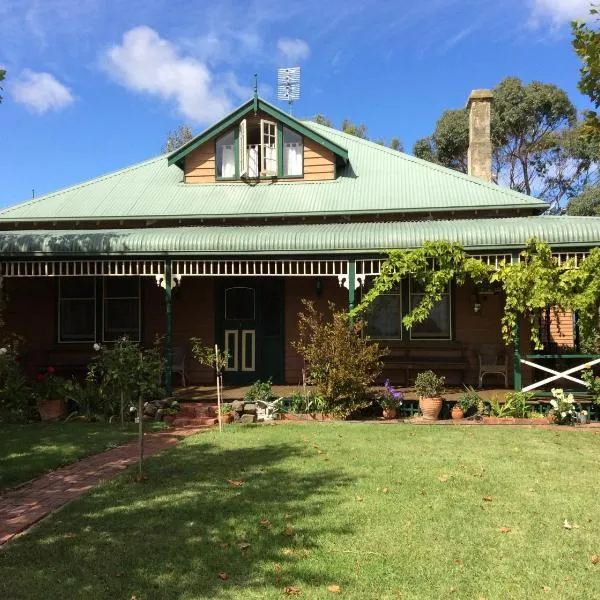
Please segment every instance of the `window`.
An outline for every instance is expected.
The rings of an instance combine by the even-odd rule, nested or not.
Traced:
[[[428,339],[434,339],[447,340],[451,339],[451,311],[450,288],[448,288],[447,292],[442,295],[442,299],[434,306],[430,314],[426,320],[413,326],[410,333],[411,339],[415,340]],[[410,284],[409,305],[411,310],[418,305],[424,295],[421,286],[416,282],[411,279]]]
[[[113,341],[124,335],[135,341],[140,341],[141,320],[140,295],[140,277],[107,277],[102,279],[91,277],[71,278],[59,278],[58,291],[58,342],[94,342],[101,336],[102,341]]]
[[[121,337],[125,336],[134,341],[140,341],[140,280],[136,277],[122,277],[116,278],[110,277],[104,279],[104,294],[103,313],[104,317],[103,341],[114,341]]]
[[[272,122],[261,119],[260,125],[261,135],[261,175],[278,175],[277,160],[277,126],[275,122]]]
[[[59,325],[58,332],[59,342],[89,342],[95,340],[96,298],[96,283],[94,278],[59,278]]]
[[[216,140],[216,174],[218,178],[234,178],[236,174],[235,144],[234,133],[235,132],[231,131]]]
[[[402,301],[400,284],[396,288],[378,296],[371,304],[368,309],[366,316],[367,326],[367,333],[371,338],[384,340],[389,339],[402,339]],[[368,277],[365,286],[365,292],[370,288],[374,279],[373,277]]]
[[[300,135],[286,127],[283,127],[283,171],[282,173],[284,177],[297,176],[302,176],[303,172],[303,139]]]

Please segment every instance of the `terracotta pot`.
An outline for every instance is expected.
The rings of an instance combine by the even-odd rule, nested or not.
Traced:
[[[227,424],[232,423],[234,419],[234,417],[233,413],[229,412],[230,413],[226,413],[222,414],[222,423]]]
[[[383,418],[387,420],[394,419],[396,419],[397,415],[397,411],[396,408],[384,408],[383,411]]]
[[[459,420],[464,418],[464,413],[462,409],[457,405],[456,405],[452,407],[451,415],[452,419],[457,420]]]
[[[38,409],[42,421],[45,422],[59,419],[66,413],[66,404],[65,399],[61,398],[59,399],[39,401]]]
[[[442,397],[429,398],[425,397],[420,397],[419,401],[419,405],[423,415],[423,420],[437,420],[442,407]]]

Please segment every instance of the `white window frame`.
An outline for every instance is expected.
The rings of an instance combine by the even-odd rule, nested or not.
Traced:
[[[241,333],[242,344],[241,353],[241,371],[246,372],[255,372],[256,352],[256,334],[255,330],[242,330]],[[251,341],[251,364],[249,367],[246,363],[246,347],[248,336]]]
[[[62,278],[58,277],[58,282],[59,287],[58,296],[57,309],[58,317],[57,340],[59,344],[88,344],[96,341],[97,330],[96,326],[97,318],[97,282],[95,278],[93,280],[93,297],[62,297]],[[62,316],[61,314],[62,300],[80,300],[88,302],[92,299],[94,308],[94,321],[92,338],[71,339],[67,340],[62,339]]]
[[[225,367],[225,371],[234,372],[238,372],[238,346],[239,338],[238,340],[239,333],[237,329],[229,329],[224,331],[224,352],[228,354],[228,358],[227,363]],[[233,352],[231,352],[231,348],[229,346],[229,340],[230,334],[233,338]],[[230,366],[230,361],[233,361],[233,366]]]
[[[283,159],[282,163],[281,168],[282,177],[286,177],[297,178],[303,177],[304,173],[304,137],[300,134],[286,126],[282,126]],[[287,145],[296,145],[300,147],[301,151],[301,166],[300,173],[294,174],[286,173],[285,169],[286,163],[285,158],[285,154]],[[286,131],[291,132],[301,140],[298,142],[286,142]]]
[[[410,328],[409,335],[411,341],[451,341],[453,338],[452,334],[453,332],[453,317],[452,290],[452,282],[449,282],[447,291],[441,295],[448,297],[448,317],[449,328],[448,337],[431,337],[427,336],[413,337],[413,328]],[[413,284],[413,278],[409,278],[409,287],[408,302],[409,314],[413,309],[413,295],[422,295],[422,292],[413,292],[412,288]]]
[[[105,277],[103,278],[102,313],[102,341],[109,343],[116,341],[122,335],[118,335],[113,339],[106,339],[106,307],[107,301],[114,300],[137,300],[138,304],[138,315],[137,338],[130,340],[137,343],[141,342],[141,325],[142,317],[141,294],[141,278],[137,276],[137,296],[108,296],[106,292],[106,284],[109,278]],[[124,332],[123,335],[127,335]]]
[[[277,176],[278,172],[277,122],[265,119],[260,119],[260,133],[261,155],[260,176]],[[267,169],[267,148],[272,149],[274,153],[274,169],[272,170]]]
[[[238,157],[235,156],[235,130],[229,130],[224,133],[218,137],[214,140],[215,160],[215,179],[220,180],[236,180],[236,161],[238,161]],[[219,160],[218,145],[221,140],[231,134],[232,140],[231,144],[224,144],[224,147],[228,147],[232,148],[232,150],[234,165],[233,164],[234,170],[233,175],[229,176],[223,176],[223,165],[221,165],[221,175],[219,175],[219,166],[218,162]]]
[[[239,174],[241,178],[248,175],[249,166],[247,143],[247,120],[243,119],[240,123],[239,128],[238,148],[239,158]]]

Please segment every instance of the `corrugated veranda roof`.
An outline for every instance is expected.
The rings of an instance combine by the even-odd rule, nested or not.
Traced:
[[[202,219],[283,216],[347,215],[461,211],[520,208],[540,212],[548,206],[543,201],[477,179],[311,122],[304,122],[307,126],[348,150],[350,163],[336,180],[263,183],[253,186],[244,183],[184,184],[182,171],[175,165],[168,166],[166,154],[124,169],[35,199],[0,211],[0,224],[15,221],[41,222],[155,219]]]
[[[425,241],[442,240],[458,242],[470,250],[493,250],[507,251],[522,248],[528,239],[534,236],[556,247],[584,247],[600,245],[600,217],[533,216],[512,218],[423,221],[345,223],[294,225],[174,227],[137,229],[40,231],[0,231],[0,251],[3,257],[43,255],[67,256],[164,255],[266,255],[377,252],[395,248],[413,248],[421,246]]]

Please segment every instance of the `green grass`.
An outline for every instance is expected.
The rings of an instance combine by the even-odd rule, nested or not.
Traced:
[[[54,423],[50,424],[0,425],[0,489],[12,487],[49,471],[73,462],[86,456],[101,452],[113,446],[131,440],[135,434],[133,427],[122,431],[119,425],[102,423]]]
[[[137,484],[130,473],[99,488],[64,509],[0,551],[0,597],[31,600],[44,598],[149,600],[218,598],[229,599],[285,598],[284,587],[295,585],[306,599],[334,598],[327,585],[340,585],[342,598],[358,599],[587,599],[600,598],[600,566],[591,563],[591,555],[600,553],[600,504],[598,500],[598,463],[600,436],[590,431],[497,427],[429,427],[425,426],[328,423],[249,427],[229,426],[221,436],[215,430],[193,437],[147,462],[147,483]],[[219,580],[219,571],[228,572],[228,580]],[[232,486],[227,480],[244,481],[243,486]],[[564,529],[565,518],[574,528]]]

